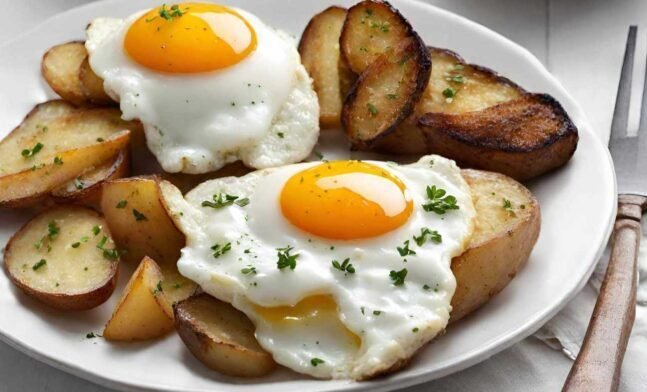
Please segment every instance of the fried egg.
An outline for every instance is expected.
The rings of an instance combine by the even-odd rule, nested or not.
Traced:
[[[319,106],[310,78],[302,65],[293,39],[283,32],[272,29],[255,16],[242,10],[208,3],[183,3],[139,12],[125,19],[101,18],[93,20],[87,30],[86,46],[92,70],[103,79],[106,92],[119,103],[124,119],[138,119],[143,123],[148,146],[166,172],[202,173],[216,170],[237,159],[254,168],[267,168],[301,161],[309,155],[319,136]]]
[[[231,304],[248,315],[255,325],[257,341],[281,364],[298,372],[321,378],[363,379],[383,372],[412,356],[420,347],[443,331],[449,319],[456,282],[450,268],[452,257],[462,253],[472,233],[475,213],[469,188],[454,162],[438,156],[427,156],[410,165],[369,161],[310,162],[256,171],[244,176],[211,180],[200,185],[183,197],[177,189],[165,192],[165,200],[187,241],[178,263],[179,273],[199,284],[207,293]]]

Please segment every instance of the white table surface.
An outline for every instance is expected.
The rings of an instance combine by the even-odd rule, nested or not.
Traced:
[[[637,24],[647,28],[647,2],[639,0],[610,1],[599,0],[426,0],[432,3],[477,21],[523,45],[535,54],[562,82],[583,107],[596,131],[603,140],[607,140],[628,24]],[[427,384],[407,389],[406,392],[437,391],[515,391],[523,388],[525,392],[559,390],[572,364],[571,360],[559,350],[552,349],[535,337],[530,337],[501,353],[467,370]],[[0,342],[0,392],[27,391],[110,391],[104,388],[67,374],[34,360]],[[3,19],[0,25],[0,44],[12,39],[52,15],[87,2],[87,0],[0,0]],[[594,290],[588,285],[570,307],[569,312],[591,313]],[[635,73],[636,85],[642,82],[645,55],[640,55]],[[630,119],[630,131],[637,129],[637,109]],[[646,51],[647,39],[639,39],[639,54]],[[623,382],[621,390],[627,391],[642,390]],[[626,372],[625,377],[637,377],[630,372]],[[632,345],[639,338],[633,336]]]

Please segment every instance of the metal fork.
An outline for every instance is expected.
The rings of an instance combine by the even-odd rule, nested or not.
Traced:
[[[627,131],[633,68],[636,46],[637,26],[630,26],[628,36],[613,117],[609,147],[614,163],[619,190],[618,209],[612,240],[611,254],[605,277],[580,352],[564,384],[563,391],[601,392],[616,391],[618,387],[622,362],[635,317],[637,273],[637,256],[641,233],[641,220],[647,204],[647,73],[642,93],[641,116],[637,136],[629,137]]]

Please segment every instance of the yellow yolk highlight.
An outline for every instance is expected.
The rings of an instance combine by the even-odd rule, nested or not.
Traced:
[[[359,161],[333,161],[310,168],[296,174],[287,181],[280,194],[280,202],[283,215],[295,226],[307,232],[324,238],[346,240],[375,237],[396,229],[408,221],[413,209],[413,204],[407,194],[405,185],[396,177],[382,167]]]
[[[153,9],[142,16],[131,25],[124,40],[124,47],[129,56],[140,65],[156,71],[171,73],[196,73],[212,71],[228,67],[240,62],[256,49],[257,42],[256,33],[252,27],[243,17],[233,10],[221,5],[201,3],[182,3],[175,5],[164,5]]]
[[[329,328],[333,328],[343,332],[356,347],[361,346],[361,339],[344,325],[339,319],[337,305],[334,299],[329,295],[316,295],[305,298],[293,306],[263,307],[254,304],[254,308],[258,315],[273,325],[289,327],[290,326],[325,325]]]

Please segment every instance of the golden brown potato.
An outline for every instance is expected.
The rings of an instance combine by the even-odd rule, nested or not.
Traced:
[[[395,130],[397,126],[411,114],[423,91],[427,85],[430,76],[431,66],[427,50],[420,39],[416,36],[407,38],[372,62],[361,75],[346,98],[342,112],[342,122],[345,132],[355,148],[367,149],[374,145],[382,138]]]
[[[184,235],[178,230],[162,205],[156,177],[134,177],[104,182],[101,207],[108,225],[118,246],[126,251],[122,259],[128,262],[136,262],[147,256],[157,261],[164,277],[161,284],[169,302],[174,303],[190,296],[197,287],[195,283],[181,276],[177,270],[176,264],[185,241]]]
[[[421,154],[436,153],[456,160],[464,166],[500,172],[519,180],[527,180],[552,170],[565,164],[575,151],[578,140],[577,129],[559,103],[547,94],[530,94],[511,81],[486,68],[467,63],[458,55],[445,49],[429,48],[433,64],[430,80],[412,115],[401,123],[395,131],[383,138],[373,148],[382,152],[400,154]]]
[[[276,366],[271,356],[261,348],[254,336],[254,326],[244,313],[239,311],[229,304],[218,300],[204,293],[189,298],[179,303],[174,306],[176,328],[182,340],[193,355],[208,367],[225,375],[243,377],[259,377],[270,373]]]
[[[103,80],[96,75],[90,67],[87,54],[85,58],[81,64],[78,71],[78,77],[81,83],[81,89],[83,92],[85,99],[94,104],[105,106],[114,105],[115,103],[105,92],[103,85]]]
[[[65,100],[76,105],[80,105],[86,103],[86,97],[82,88],[81,82],[78,76],[78,71],[82,63],[87,56],[87,52],[83,42],[75,41],[54,46],[47,51],[42,58],[41,71],[45,80],[53,90]]]
[[[83,310],[95,307],[106,301],[115,289],[119,262],[119,253],[116,249],[104,220],[93,210],[76,206],[62,206],[50,209],[33,218],[14,235],[6,246],[4,268],[11,281],[28,295],[52,307],[62,310]]]
[[[131,277],[111,317],[104,329],[103,336],[106,340],[121,341],[146,340],[161,337],[173,329],[173,320],[172,307],[165,295],[161,283],[163,276],[157,264],[151,259],[146,256],[142,261]]]
[[[94,206],[99,204],[101,197],[102,184],[107,181],[128,176],[129,170],[129,166],[128,149],[124,149],[118,153],[117,157],[106,162],[100,165],[94,169],[83,174],[73,180],[54,189],[51,194],[53,200],[57,203],[69,203],[82,204]]]
[[[299,45],[299,52],[304,66],[313,80],[313,85],[318,97],[320,108],[320,123],[322,127],[335,127],[340,125],[340,115],[344,96],[341,90],[342,82],[347,80],[348,76],[340,74],[350,72],[344,63],[340,67],[340,58],[339,39],[346,16],[346,9],[338,6],[332,6],[311,18],[303,33]]]
[[[355,5],[349,9],[341,34],[339,45],[343,58],[353,72],[358,75],[365,71],[378,57],[395,47],[402,41],[407,38],[422,42],[409,23],[399,12],[386,1],[365,0]]]
[[[30,206],[47,196],[54,189],[70,181],[115,157],[127,146],[130,136],[129,129],[139,127],[138,123],[127,122],[120,119],[120,112],[115,109],[70,109],[67,104],[55,101],[36,106],[27,116],[24,121],[0,142],[0,206],[19,207]]]
[[[567,163],[574,153],[579,139],[577,129],[559,103],[547,94],[529,94],[524,97],[477,112],[455,115],[436,113],[428,113],[419,119],[418,124],[424,134],[429,151],[454,159],[462,166],[496,171],[510,176],[521,181],[530,179],[558,168]]]
[[[507,176],[496,173],[468,169],[461,172],[469,185],[472,192],[474,204],[477,213],[474,232],[465,252],[452,260],[451,267],[457,281],[457,288],[452,301],[451,322],[456,321],[476,310],[504,288],[526,262],[538,238],[540,230],[540,215],[539,204],[527,188]]]
[[[90,105],[110,106],[116,104],[105,92],[103,88],[103,82],[91,69],[88,62],[88,54],[83,42],[79,41],[74,41],[68,43],[60,44],[51,48],[44,54],[41,65],[41,71],[45,80],[52,89],[65,100],[77,106]]]

